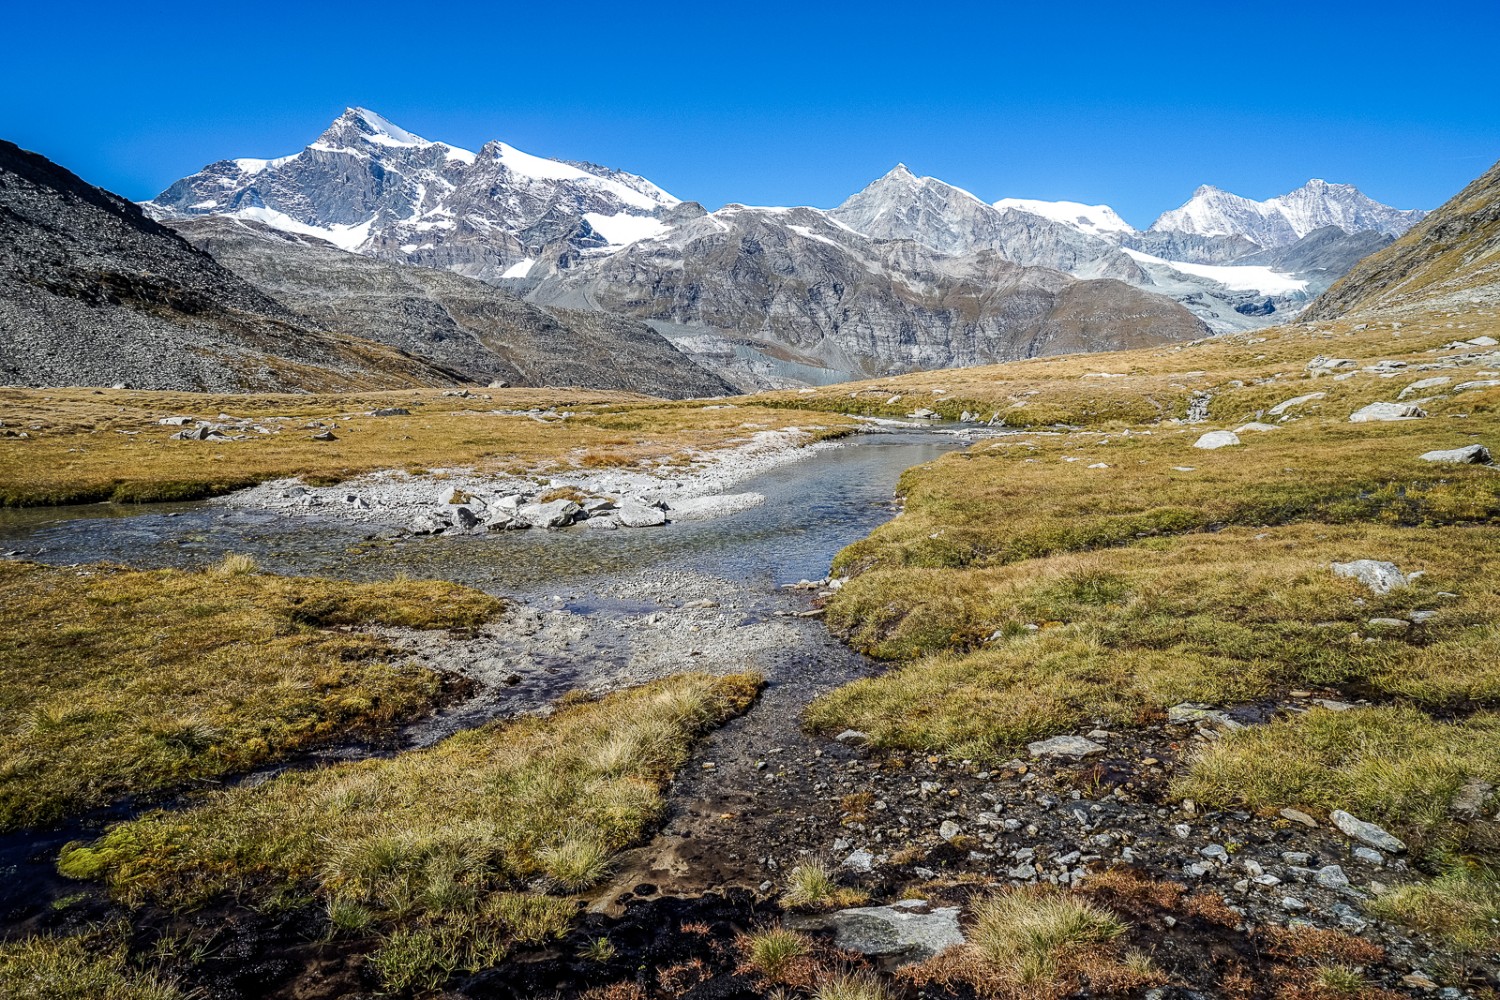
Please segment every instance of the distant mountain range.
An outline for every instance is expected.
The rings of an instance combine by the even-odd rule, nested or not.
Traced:
[[[535,301],[644,319],[735,384],[748,387],[1021,357],[1040,352],[1125,345],[1152,334],[1164,339],[1260,327],[1294,314],[1362,258],[1419,221],[1423,213],[1384,207],[1350,186],[1317,181],[1261,203],[1207,186],[1139,232],[1108,206],[1008,198],[989,204],[967,191],[898,166],[833,209],[726,207],[711,214],[636,175],[591,164],[544,159],[492,141],[476,152],[422,138],[365,109],[350,108],[305,150],[283,158],[222,160],[174,184],[145,207],[165,221],[215,215],[254,221],[388,261],[445,269],[515,290]],[[1089,310],[1101,327],[1019,319],[1036,311],[1002,299],[1044,286],[1064,288],[1058,277],[1025,276],[1012,283],[990,273],[996,263],[1051,270],[1081,281],[1115,280],[1142,294],[1092,285],[1068,293],[1071,301],[1115,296],[1119,321],[1111,336],[1105,308]],[[1154,299],[1174,302],[1198,319],[1195,324]]]
[[[900,165],[833,209],[727,206],[714,212],[678,199],[642,177],[590,163],[545,159],[495,140],[475,152],[423,138],[366,109],[349,108],[302,151],[275,159],[223,159],[175,183],[140,209],[183,235],[234,283],[230,299],[253,291],[270,314],[313,334],[396,352],[434,378],[638,389],[674,395],[826,382],[894,372],[1159,343],[1263,326],[1291,317],[1356,263],[1420,220],[1422,213],[1381,206],[1350,186],[1317,182],[1260,203],[1208,187],[1140,232],[1107,206],[1008,198],[992,203]],[[90,237],[82,228],[66,236],[80,248]]]

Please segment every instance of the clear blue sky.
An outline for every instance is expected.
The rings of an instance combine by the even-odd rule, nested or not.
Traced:
[[[1500,157],[1500,102],[1492,49],[1500,39],[1500,2],[1222,3],[787,3],[512,2],[196,3],[13,4],[4,16],[7,38],[0,66],[0,136],[47,155],[90,181],[140,199],[217,158],[289,154],[311,141],[346,105],[364,105],[419,134],[473,148],[494,137],[541,155],[592,160],[645,175],[671,191],[714,208],[727,202],[832,206],[899,161],[992,200],[1008,196],[1107,202],[1140,227],[1206,182],[1261,199],[1315,176],[1352,183],[1397,208],[1435,206]]]

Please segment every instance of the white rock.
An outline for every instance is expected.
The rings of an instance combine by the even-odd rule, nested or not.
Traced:
[[[1362,842],[1371,847],[1390,853],[1400,853],[1406,850],[1405,843],[1374,823],[1363,821],[1342,810],[1334,810],[1329,816],[1337,828],[1348,836]]]
[[[1267,432],[1279,430],[1279,426],[1275,425],[1258,422],[1250,422],[1235,429],[1236,434],[1248,432]]]
[[[1275,405],[1269,409],[1268,413],[1272,415],[1281,415],[1288,409],[1299,406],[1326,396],[1326,392],[1314,392],[1289,399]]]
[[[1408,385],[1399,393],[1398,399],[1404,399],[1423,390],[1447,385],[1452,382],[1452,378],[1445,376],[1437,376],[1419,380]]]
[[[1407,584],[1407,578],[1394,563],[1365,559],[1344,563],[1333,563],[1331,568],[1336,575],[1357,580],[1377,595],[1383,595],[1395,590],[1404,588]]]
[[[860,849],[849,854],[842,862],[842,866],[856,872],[867,873],[872,872],[874,857],[868,850]]]
[[[1368,405],[1354,412],[1349,418],[1349,422],[1373,422],[1415,419],[1426,417],[1427,413],[1416,405],[1407,403],[1376,402]]]
[[[1455,449],[1430,451],[1421,455],[1419,459],[1429,462],[1456,464],[1488,464],[1491,460],[1491,454],[1485,446],[1478,443]]]
[[[1033,756],[1064,757],[1079,758],[1105,752],[1106,748],[1084,737],[1073,735],[1065,735],[1029,744],[1028,749]]]
[[[1500,345],[1500,341],[1497,341],[1495,338],[1485,335],[1469,339],[1466,343],[1473,346],[1488,347]]]
[[[1199,449],[1212,450],[1224,447],[1241,445],[1241,441],[1235,433],[1230,431],[1214,431],[1203,434],[1195,443],[1194,447]]]
[[[940,825],[939,832],[939,836],[944,840],[950,842],[954,840],[960,836],[962,831],[958,824],[950,820],[946,820]]]

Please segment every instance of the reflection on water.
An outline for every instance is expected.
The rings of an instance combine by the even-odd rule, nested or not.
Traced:
[[[103,505],[58,509],[0,510],[0,548],[21,550],[27,558],[62,564],[107,560],[148,567],[204,565],[231,551],[248,552],[268,571],[361,580],[387,578],[404,571],[412,576],[449,579],[492,590],[523,593],[555,590],[588,577],[649,568],[697,570],[725,578],[774,585],[825,576],[836,552],[892,516],[891,497],[900,473],[959,445],[952,436],[916,433],[862,436],[744,482],[734,489],[764,494],[764,504],[720,518],[647,529],[531,531],[434,538],[371,539],[372,527],[336,520],[237,510],[202,503],[122,507]]]

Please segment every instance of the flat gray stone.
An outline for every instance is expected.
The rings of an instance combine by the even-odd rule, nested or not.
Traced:
[[[959,924],[960,909],[956,907],[931,908],[923,900],[906,900],[890,906],[864,907],[844,910],[810,921],[805,918],[793,923],[807,929],[820,926],[834,931],[836,946],[868,956],[893,960],[898,964],[924,961],[951,947],[964,944],[965,940]]]
[[[1105,752],[1105,747],[1084,737],[1072,735],[1065,735],[1029,744],[1028,749],[1032,756],[1063,757],[1079,758]]]
[[[869,851],[861,849],[850,853],[842,862],[842,866],[856,872],[863,873],[871,873],[874,862],[874,856]]]
[[[1368,405],[1354,412],[1349,418],[1349,422],[1372,422],[1406,420],[1426,417],[1427,413],[1415,404],[1395,402],[1376,402]]]
[[[1271,407],[1267,412],[1272,415],[1281,415],[1288,410],[1325,397],[1326,392],[1314,392],[1289,399]]]
[[[557,528],[571,525],[583,513],[582,508],[571,500],[561,499],[544,503],[525,504],[515,511],[515,518],[537,528]]]
[[[1400,853],[1406,850],[1406,844],[1376,824],[1361,820],[1342,810],[1334,810],[1330,815],[1332,822],[1344,834],[1369,846],[1390,853]]]
[[[664,525],[667,520],[666,513],[659,508],[631,500],[623,500],[619,502],[616,518],[623,527],[636,528]]]
[[[1452,378],[1447,376],[1437,376],[1419,380],[1409,384],[1398,394],[1398,399],[1404,399],[1421,391],[1447,385],[1452,382]]]
[[[1421,455],[1420,459],[1428,462],[1452,464],[1487,464],[1491,462],[1491,454],[1487,448],[1480,444],[1473,444],[1456,449],[1431,451]]]
[[[1395,590],[1404,588],[1407,584],[1407,579],[1395,564],[1390,562],[1364,559],[1343,563],[1332,563],[1331,568],[1336,575],[1357,580],[1377,595],[1383,595]]]

